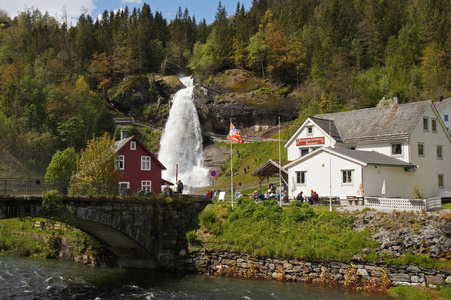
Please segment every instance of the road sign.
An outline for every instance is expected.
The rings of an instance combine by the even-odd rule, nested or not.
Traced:
[[[216,177],[216,171],[214,170],[212,170],[210,174],[212,177]]]

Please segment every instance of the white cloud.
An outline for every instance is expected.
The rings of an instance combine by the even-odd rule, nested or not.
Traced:
[[[121,0],[121,2],[122,4],[127,3],[137,4],[141,4],[142,2],[142,0]]]
[[[63,21],[64,11],[66,11],[68,19],[75,25],[76,21],[84,9],[87,13],[91,14],[96,7],[94,4],[94,0],[46,0],[13,0],[11,1],[4,1],[7,3],[2,3],[1,9],[5,10],[11,18],[13,18],[22,12],[26,11],[28,9],[37,9],[43,14],[47,12],[54,17],[59,21]]]

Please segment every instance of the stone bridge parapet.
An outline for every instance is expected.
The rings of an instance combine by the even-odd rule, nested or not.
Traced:
[[[157,199],[138,198],[134,199],[111,198],[80,198],[64,197],[63,202],[71,207],[74,219],[74,226],[84,231],[106,245],[118,258],[118,266],[123,267],[130,267],[173,270],[176,257],[178,243],[182,234],[186,231],[199,212],[211,201],[207,196],[199,195],[179,195],[168,201]],[[29,216],[38,217],[45,217],[42,206],[42,197],[15,197],[1,196],[0,201],[0,219]]]

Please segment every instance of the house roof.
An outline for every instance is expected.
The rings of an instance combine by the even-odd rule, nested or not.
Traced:
[[[346,149],[334,148],[331,151],[349,157],[362,162],[366,165],[390,166],[405,167],[417,167],[416,165],[385,155],[375,151],[363,151]]]
[[[448,99],[445,99],[441,101],[434,102],[434,104],[438,112],[440,112],[444,109],[449,105],[451,104],[451,98],[446,98]]]
[[[117,141],[114,143],[114,147],[115,153],[119,152],[126,144],[132,140],[134,140],[141,145],[141,146],[152,158],[152,159],[156,161],[159,166],[163,169],[161,170],[166,170],[166,168],[158,159],[146,146],[142,144],[140,140],[134,136],[130,136],[132,137],[122,139]]]
[[[335,121],[331,119],[325,119],[314,117],[310,117],[310,119],[320,127],[323,131],[327,133],[338,142],[343,142],[342,138],[335,124]]]
[[[383,166],[396,167],[403,167],[407,168],[416,167],[418,166],[380,153],[375,151],[368,151],[354,150],[338,148],[330,148],[322,147],[310,153],[295,160],[284,166],[286,168],[296,164],[313,156],[323,151],[328,152],[334,155],[351,160],[364,166],[369,165]]]
[[[287,176],[288,174],[286,170],[273,160],[271,158],[267,161],[251,174],[251,176],[257,176],[261,177],[268,176],[279,176],[279,167],[281,170],[282,176]]]
[[[382,140],[400,139],[409,137],[423,115],[424,111],[431,105],[432,101],[423,101],[421,102],[416,102],[384,107],[379,107],[336,113],[316,115],[314,120],[322,119],[323,120],[333,120],[337,130],[343,142],[349,143],[365,141]],[[325,122],[318,121],[317,125],[321,124],[325,125]],[[326,130],[323,128],[328,133],[328,126]]]

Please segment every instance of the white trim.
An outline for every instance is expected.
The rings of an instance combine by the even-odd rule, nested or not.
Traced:
[[[119,183],[119,187],[122,188],[130,188],[130,182],[128,182],[120,181]],[[122,187],[121,185],[126,185],[126,187]]]
[[[438,173],[437,176],[437,185],[439,189],[444,189],[445,187],[445,175],[441,173]],[[440,175],[442,178],[443,185],[439,185],[439,179]]]
[[[151,170],[151,156],[141,156],[141,170]]]
[[[130,144],[130,150],[136,150],[136,141],[131,141]]]
[[[151,180],[142,180],[141,183],[141,190],[143,191],[150,192],[152,191],[152,187]]]
[[[125,156],[123,155],[119,155],[116,162],[116,169],[120,170],[124,170],[125,168]]]

